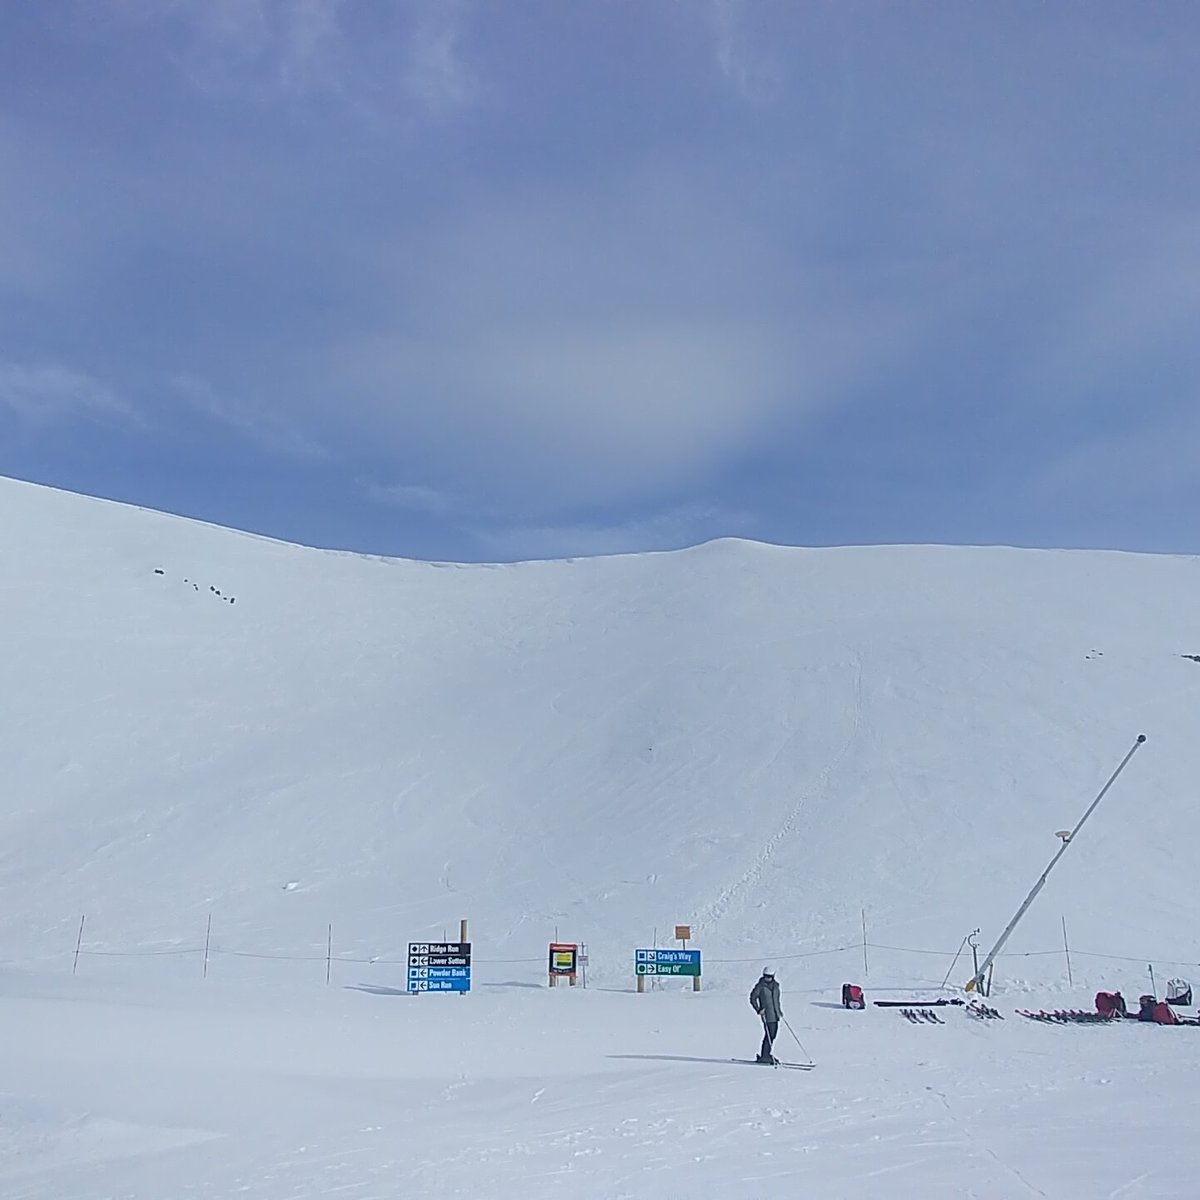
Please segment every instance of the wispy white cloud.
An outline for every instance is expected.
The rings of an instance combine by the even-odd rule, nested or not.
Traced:
[[[461,6],[452,0],[441,0],[437,3],[422,6],[407,39],[403,80],[407,93],[429,110],[439,112],[460,108],[470,103],[477,94],[477,82],[463,59],[461,48]]]
[[[448,494],[427,486],[414,484],[391,484],[363,483],[362,489],[371,499],[381,504],[428,515],[443,516],[453,512],[458,506],[458,502]]]
[[[122,0],[113,11],[146,27],[172,27],[185,38],[185,62],[194,80],[203,86],[225,88],[245,69],[252,69],[260,80],[282,91],[301,93],[310,91],[339,92],[345,77],[340,16],[341,0]]]
[[[753,25],[755,13],[762,8],[745,0],[709,0],[708,10],[715,62],[721,76],[744,99],[753,103],[766,103],[778,98],[782,88],[783,76],[781,63],[765,35],[759,36]]]
[[[341,91],[351,69],[346,62],[346,48],[339,18],[342,0],[293,0],[285,9],[279,33],[279,69],[281,84],[298,92],[314,88],[336,92]]]
[[[136,420],[134,410],[107,385],[90,375],[59,364],[26,365],[13,363],[0,363],[0,404],[9,409],[21,420],[34,425],[45,424],[85,414],[98,417]]]
[[[319,459],[327,456],[324,449],[280,410],[234,398],[219,392],[205,381],[193,377],[181,375],[171,379],[171,387],[191,408],[231,428],[271,452],[302,459]]]
[[[475,94],[474,78],[461,52],[465,9],[455,0],[384,5],[351,5],[342,0],[118,0],[99,15],[88,5],[84,18],[94,23],[109,14],[149,30],[169,30],[182,38],[181,61],[192,80],[205,91],[250,93],[258,96],[319,94],[343,99],[351,110],[377,121],[399,100],[436,114],[468,104]]]
[[[252,58],[264,53],[273,40],[272,19],[273,0],[113,0],[101,11],[86,2],[76,6],[79,18],[93,23],[112,18],[139,25],[175,25],[208,42],[218,45],[242,57]]]

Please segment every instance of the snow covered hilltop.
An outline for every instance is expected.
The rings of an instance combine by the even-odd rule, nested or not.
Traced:
[[[0,1192],[28,1200],[128,1197],[473,1196],[512,1200],[678,1197],[751,1200],[777,1195],[872,1196],[882,1175],[926,1199],[1193,1195],[1200,1159],[1192,1126],[1200,1030],[1123,1021],[1077,1030],[1020,1019],[1013,1007],[1086,1007],[1100,985],[1137,999],[1154,959],[1163,978],[1200,953],[1191,889],[1197,842],[1195,713],[1200,684],[1200,561],[1119,554],[907,547],[810,551],[725,541],[678,553],[493,567],[433,565],[311,550],[0,479],[0,620],[5,636],[0,807]],[[1009,1019],[981,1021],[948,1007],[944,1024],[910,1023],[894,1008],[846,1012],[836,1001],[844,980],[906,1001],[970,973],[955,949],[975,926],[986,948],[1140,731],[1150,738],[1069,852],[999,963],[993,1000]],[[454,933],[459,917],[471,919],[475,989],[466,1000],[403,996],[405,943]],[[704,957],[704,989],[633,992],[633,952],[686,921]],[[816,1058],[812,1072],[741,1065],[762,1036],[745,996],[764,960],[778,967],[786,1017],[782,1054]],[[589,989],[545,987],[546,944],[555,936],[590,946]],[[1060,948],[1065,917],[1075,960],[1071,985]]]
[[[1150,738],[1059,868],[1008,949],[1018,953],[1059,949],[1063,915],[1079,952],[1197,959],[1200,934],[1188,896],[1200,832],[1196,798],[1200,559],[1115,553],[928,547],[796,549],[725,540],[681,552],[501,566],[453,566],[317,551],[8,480],[0,480],[0,625],[5,633],[5,786],[0,796],[0,944],[10,962],[43,961],[71,950],[82,913],[96,942],[121,948],[195,944],[209,912],[224,946],[311,954],[332,922],[339,954],[389,955],[468,916],[481,957],[540,960],[552,935],[589,942],[595,976],[625,981],[632,948],[683,920],[714,963],[705,979],[741,988],[748,966],[714,961],[855,944],[865,907],[873,945],[872,970],[895,978],[943,973],[913,950],[952,950],[973,926],[994,937],[1139,731]],[[1062,957],[1008,958],[997,978],[1059,979]],[[861,951],[797,966],[811,977],[861,975]]]

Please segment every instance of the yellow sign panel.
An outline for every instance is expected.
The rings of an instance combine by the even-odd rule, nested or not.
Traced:
[[[691,936],[691,930],[690,925],[675,925],[675,939],[682,941],[690,940]]]

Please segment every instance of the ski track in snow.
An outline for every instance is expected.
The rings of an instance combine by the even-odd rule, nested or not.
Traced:
[[[757,883],[783,843],[792,836],[813,794],[826,787],[833,774],[849,753],[859,735],[863,712],[861,659],[855,658],[853,665],[853,708],[850,721],[851,727],[838,750],[811,780],[797,788],[798,798],[781,825],[766,841],[748,868],[701,910],[694,923],[697,932],[711,931],[722,919]],[[781,747],[764,770],[770,769],[783,754],[785,747]]]

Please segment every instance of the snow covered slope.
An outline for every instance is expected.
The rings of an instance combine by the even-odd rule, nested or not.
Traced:
[[[1059,948],[1063,915],[1080,952],[1189,960],[1200,957],[1200,930],[1189,895],[1200,831],[1196,779],[1200,649],[1200,560],[1126,554],[928,547],[793,549],[726,540],[675,553],[491,567],[429,564],[313,550],[0,479],[0,622],[5,644],[0,710],[6,755],[0,805],[0,958],[69,963],[81,914],[87,913],[85,946],[154,949],[198,946],[211,912],[214,948],[320,956],[332,922],[337,955],[396,957],[410,938],[441,935],[469,916],[478,955],[535,980],[551,936],[589,942],[595,979],[627,984],[632,948],[686,920],[712,963],[710,983],[744,986],[749,966],[714,960],[786,955],[858,942],[865,906],[871,941],[874,972],[940,979],[949,958],[924,959],[909,949],[952,950],[975,925],[994,938],[1070,827],[1142,730],[1149,738],[1060,867],[1010,947],[1017,952]],[[862,967],[861,950],[797,961],[793,972],[823,986]],[[1006,960],[1000,977],[1056,981],[1064,970],[1061,955]]]
[[[1115,554],[933,548],[800,550],[724,541],[673,554],[491,567],[438,565],[319,552],[0,479],[0,628],[4,629],[0,840],[0,1193],[15,1200],[460,1197],[517,1198],[752,1200],[791,1194],[857,1200],[887,1188],[926,1200],[1193,1196],[1200,1167],[1192,1097],[1200,1030],[1130,1023],[1059,1028],[1016,1018],[1013,1003],[1086,1005],[1099,984],[1144,991],[1148,959],[1165,975],[1200,957],[1192,884],[1200,823],[1195,803],[1200,561]],[[979,925],[985,949],[1141,730],[1150,738],[1062,862],[1000,963],[994,997],[1008,1019],[984,1022],[947,1007],[945,1025],[910,1024],[894,1009],[841,1010],[837,985],[857,977],[873,997],[935,991],[965,934]],[[469,999],[402,997],[406,941],[453,932],[470,917],[479,982]],[[705,989],[632,994],[632,951],[687,920],[706,956]],[[790,1024],[780,1049],[819,1060],[812,1073],[738,1065],[761,1035],[744,995],[763,958],[778,962]],[[553,934],[589,943],[593,988],[546,990],[543,957]],[[1064,916],[1074,947],[1074,986],[1060,950]],[[70,975],[82,915],[87,914],[78,976]],[[201,953],[212,915],[211,963],[203,982]],[[325,987],[329,927],[336,961]]]

